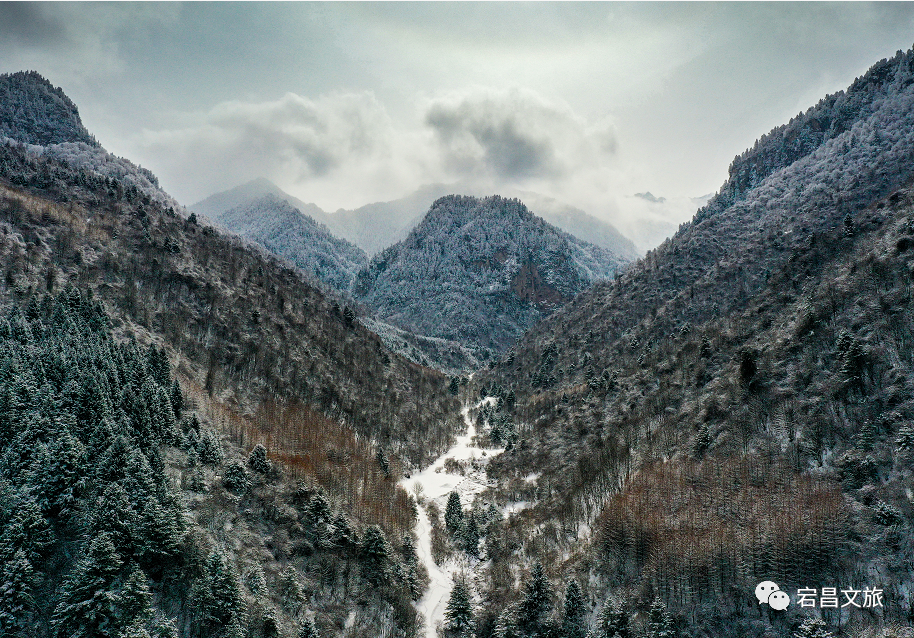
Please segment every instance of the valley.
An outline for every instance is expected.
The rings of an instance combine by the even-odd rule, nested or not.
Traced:
[[[35,71],[0,75],[0,634],[18,638],[713,638],[888,638],[914,635],[914,49],[899,52],[764,136],[733,160],[725,182],[678,230],[643,255],[609,223],[533,190],[487,194],[435,182],[397,199],[329,214],[260,178],[183,208],[148,170],[108,152],[83,125],[75,102]],[[801,605],[801,593],[835,587],[870,591],[869,606]],[[780,608],[757,597],[759,582],[775,582],[790,601]],[[635,196],[654,206],[667,201],[645,190]]]

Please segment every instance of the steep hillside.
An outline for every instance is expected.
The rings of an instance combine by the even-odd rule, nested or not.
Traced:
[[[297,273],[238,241],[184,219],[154,201],[127,197],[130,189],[113,180],[11,144],[0,146],[0,173],[6,231],[0,240],[7,292],[74,281],[83,289],[93,288],[120,320],[161,338],[186,364],[187,373],[214,395],[237,404],[242,412],[254,410],[266,398],[276,395],[301,401],[398,451],[402,450],[418,463],[434,451],[409,443],[421,439],[444,446],[449,435],[447,423],[456,406],[443,393],[447,378],[390,354],[376,336],[355,322],[355,313],[335,304]]]
[[[368,267],[359,272],[352,293],[382,319],[417,333],[459,341],[472,347],[503,350],[535,322],[597,280],[610,277],[623,262],[618,256],[562,232],[531,214],[521,202],[495,196],[482,199],[463,196],[447,196],[436,201],[423,220],[406,239],[374,257]]]
[[[908,621],[912,601],[910,471],[911,422],[914,417],[914,326],[910,321],[914,235],[914,201],[908,188],[914,172],[914,50],[879,63],[846,91],[829,97],[787,126],[775,130],[733,163],[731,178],[689,224],[613,282],[601,283],[534,327],[492,371],[476,376],[477,391],[500,395],[503,412],[494,423],[516,423],[517,443],[488,467],[500,486],[484,497],[498,503],[525,502],[530,506],[508,520],[497,541],[500,547],[515,547],[506,563],[542,560],[556,575],[574,570],[580,582],[591,582],[598,603],[627,600],[625,612],[635,625],[643,622],[655,595],[676,612],[679,626],[699,635],[789,635],[810,611],[792,606],[785,614],[760,614],[752,591],[759,580],[772,579],[794,595],[798,588],[844,584],[885,588],[888,600],[881,611],[824,616],[831,630],[856,632],[884,621]],[[500,565],[488,571],[491,624],[515,595]]]
[[[286,259],[319,282],[338,292],[348,293],[356,273],[367,264],[368,258],[361,249],[331,234],[327,227],[304,214],[287,201],[270,193],[259,198],[225,211],[215,218],[216,222],[227,229],[259,244],[271,252]]]
[[[381,453],[350,430],[299,405],[271,403],[251,419],[241,418],[190,384],[181,388],[165,350],[116,335],[101,305],[69,285],[56,295],[37,293],[14,298],[0,320],[0,460],[0,631],[6,636],[174,637],[179,636],[299,636],[313,621],[324,635],[364,636],[391,632],[412,633],[419,619],[411,604],[423,584],[416,556],[411,502],[375,458]],[[218,423],[246,447],[259,440],[279,449],[275,457],[256,444],[250,454],[212,429]],[[346,579],[327,578],[328,568],[346,574]],[[346,460],[324,454],[326,448]]]

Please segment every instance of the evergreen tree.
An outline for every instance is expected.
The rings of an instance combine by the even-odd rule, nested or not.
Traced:
[[[412,600],[417,601],[421,598],[422,593],[418,575],[419,563],[411,533],[408,532],[404,534],[401,546],[401,553],[406,571],[406,578]]]
[[[247,491],[249,485],[249,481],[246,470],[239,462],[235,461],[227,465],[222,475],[222,482],[224,487],[228,490],[237,494],[242,494]]]
[[[175,419],[180,419],[184,406],[184,397],[177,380],[175,379],[172,384],[169,396],[170,402]]]
[[[55,540],[55,536],[49,522],[44,516],[36,502],[28,497],[18,499],[12,513],[12,517],[3,529],[0,539],[0,560],[9,560],[17,550],[21,550],[33,565],[43,558]]]
[[[272,607],[268,607],[263,613],[262,618],[262,638],[279,638],[279,626],[275,611]]]
[[[471,514],[466,517],[463,529],[463,546],[468,555],[479,558],[479,545],[480,535],[475,516]]]
[[[141,569],[134,568],[121,588],[119,605],[121,612],[120,621],[124,626],[138,622],[145,624],[152,614],[151,600],[152,596],[146,575]]]
[[[594,638],[631,638],[631,632],[629,626],[629,617],[623,605],[614,605],[608,600],[606,600],[597,619],[595,629],[593,635]]]
[[[504,609],[497,619],[493,632],[493,638],[517,638],[517,615],[515,606],[511,605]]]
[[[648,638],[674,638],[677,634],[674,626],[672,617],[659,597],[655,597],[649,612],[646,629]]]
[[[390,572],[391,549],[383,531],[378,525],[371,525],[366,529],[361,552],[362,571],[365,578],[371,585],[380,585],[386,582]]]
[[[386,478],[390,478],[391,471],[388,458],[383,449],[379,447],[376,453],[376,460],[380,469],[384,474]]]
[[[157,611],[152,620],[150,630],[151,638],[181,638],[175,620],[167,618],[161,611]]]
[[[35,574],[31,563],[22,550],[17,550],[9,560],[5,560],[0,575],[0,636],[21,637],[27,636],[32,625],[33,614],[36,610],[33,589],[36,582]]]
[[[261,444],[256,444],[249,455],[248,464],[254,471],[265,475],[269,473],[271,469],[271,464],[267,458],[267,452],[265,447]]]
[[[116,638],[120,624],[120,594],[113,585],[122,565],[110,533],[103,532],[92,539],[85,555],[77,564],[64,582],[60,601],[55,608],[51,621],[55,636],[59,638]]]
[[[455,534],[460,529],[463,522],[463,511],[459,495],[456,491],[452,491],[449,495],[445,510],[445,522],[446,528],[451,534]]]
[[[234,622],[240,623],[244,615],[242,598],[238,580],[233,569],[220,552],[214,552],[209,555],[204,573],[196,582],[192,596],[192,603],[199,628],[207,635],[228,627]]]
[[[548,618],[551,607],[551,587],[541,564],[537,562],[532,571],[531,576],[525,586],[525,595],[520,607],[518,615],[518,628],[524,638],[539,638],[544,637],[549,633]]]
[[[463,638],[471,635],[473,623],[472,596],[468,585],[464,577],[458,577],[455,581],[447,604],[445,614],[447,635],[456,638]]]
[[[306,617],[302,624],[298,634],[298,638],[320,638],[320,635],[315,625],[314,620],[310,617]]]
[[[584,638],[587,632],[586,628],[585,619],[586,610],[584,598],[581,589],[575,580],[571,580],[566,587],[564,598],[561,632],[560,631],[561,638]]]

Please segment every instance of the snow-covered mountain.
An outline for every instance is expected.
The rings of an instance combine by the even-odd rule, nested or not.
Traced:
[[[212,220],[247,239],[254,241],[273,253],[286,259],[321,283],[338,292],[347,293],[356,274],[368,261],[367,255],[358,247],[333,235],[325,225],[314,220],[286,200],[269,193],[256,199],[229,209]]]
[[[485,198],[451,195],[437,200],[422,221],[406,239],[376,255],[357,277],[352,293],[384,320],[420,334],[460,341],[467,345],[502,350],[544,315],[563,304],[597,280],[611,277],[626,260],[610,251],[578,239],[554,227],[532,214],[521,201],[494,196]]]

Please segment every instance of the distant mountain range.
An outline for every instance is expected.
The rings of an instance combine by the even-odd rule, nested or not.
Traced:
[[[306,203],[287,193],[265,178],[260,178],[229,190],[212,195],[188,208],[216,221],[225,211],[269,194],[288,201],[306,215],[326,226],[333,234],[358,246],[371,256],[405,238],[410,231],[420,223],[434,201],[449,194],[484,195],[479,189],[463,184],[428,184],[404,197],[393,201],[371,203],[352,210],[340,209],[333,213],[325,212],[313,203]],[[633,259],[640,254],[634,244],[610,224],[574,207],[532,192],[516,193],[534,214],[563,230],[591,243],[608,249],[625,259]]]

